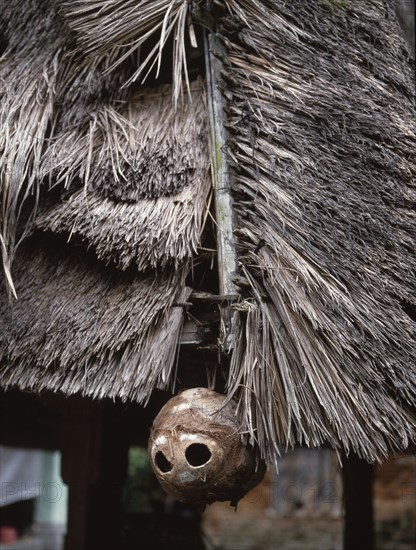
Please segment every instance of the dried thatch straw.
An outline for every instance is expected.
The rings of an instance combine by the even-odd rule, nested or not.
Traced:
[[[126,269],[134,262],[140,271],[153,267],[164,267],[172,264],[178,268],[186,259],[190,259],[200,243],[200,238],[207,210],[206,191],[210,182],[202,178],[193,186],[187,186],[180,192],[170,197],[161,197],[157,199],[141,199],[135,203],[115,202],[96,193],[85,194],[81,191],[74,194],[70,199],[40,215],[36,221],[36,226],[57,233],[65,233],[70,237],[77,236],[94,248],[98,258],[108,263],[113,263],[121,269]]]
[[[278,443],[343,446],[371,460],[386,454],[389,448],[405,448],[416,433],[415,405],[416,399],[415,324],[407,314],[404,304],[415,304],[416,234],[415,200],[416,148],[413,102],[412,62],[398,28],[391,2],[379,1],[338,3],[268,0],[227,0],[228,13],[221,22],[227,64],[224,72],[231,152],[235,171],[234,192],[241,229],[237,232],[241,252],[240,265],[251,289],[237,309],[234,319],[236,338],[229,379],[229,393],[236,396],[242,420],[242,432],[259,443],[265,457],[273,461]]]
[[[91,146],[91,140],[86,145],[85,138],[98,139],[100,132],[108,132],[106,146],[110,148],[109,163],[122,151],[113,147],[125,133],[130,114],[121,111],[120,106],[130,96],[132,87],[124,88],[155,63],[160,65],[163,51],[169,36],[173,36],[174,85],[171,90],[178,108],[183,76],[189,92],[191,87],[187,75],[184,51],[188,4],[185,0],[133,1],[57,2],[53,0],[11,0],[0,14],[0,39],[7,45],[0,59],[0,183],[0,244],[5,272],[12,289],[11,264],[16,247],[16,233],[23,205],[34,198],[35,206],[32,214],[26,222],[29,228],[35,211],[41,180],[49,173],[47,167],[55,148],[49,148],[50,140],[63,146],[63,151],[70,151],[69,158],[82,158],[87,171],[83,177],[88,180],[89,163],[85,161],[85,154]],[[140,48],[153,34],[158,38],[151,54],[143,61],[140,57]],[[165,103],[165,113],[172,120],[174,109]],[[115,177],[127,176],[125,166]],[[105,170],[106,159],[100,159],[99,165]],[[117,156],[117,162],[125,160]],[[141,131],[150,131],[142,126]],[[161,174],[160,168],[154,172]]]
[[[44,156],[41,171],[45,176],[53,175],[53,181],[65,181],[67,186],[74,179],[86,181],[86,190],[75,193],[68,201],[53,207],[39,216],[36,225],[44,229],[80,236],[94,247],[99,258],[107,262],[111,260],[124,270],[134,261],[140,270],[172,263],[178,266],[187,258],[191,258],[199,242],[207,207],[208,195],[211,186],[207,140],[206,104],[201,82],[193,82],[192,87],[192,101],[188,100],[177,110],[173,106],[170,86],[142,90],[118,111],[105,105],[95,116],[94,123],[87,127],[77,127],[77,131],[66,131],[53,140]]]
[[[76,58],[68,51],[72,41],[71,34],[58,12],[59,4],[51,0],[10,0],[0,12],[0,35],[6,47],[0,58],[0,199],[1,203],[0,218],[0,240],[5,271],[12,289],[10,266],[17,244],[16,234],[23,206],[30,200],[36,202],[31,215],[26,221],[28,228],[36,208],[41,177],[39,170],[45,146],[57,127],[88,122],[90,109],[105,98],[109,100],[115,90],[119,99],[123,95],[118,91],[119,85],[117,78],[108,79],[98,76],[111,60],[104,57],[100,63],[88,64],[81,57]]]
[[[41,246],[36,238],[29,239],[20,247],[15,261],[14,278],[19,300],[11,306],[5,301],[0,301],[0,317],[2,321],[2,333],[0,341],[0,382],[3,387],[13,386],[27,390],[36,391],[44,389],[72,394],[77,392],[94,397],[116,397],[147,401],[155,387],[166,388],[170,379],[183,317],[183,308],[174,306],[175,302],[185,302],[191,291],[183,285],[187,268],[161,275],[151,273],[138,276],[136,269],[125,273],[106,267],[78,247],[63,246],[59,240],[49,240],[43,235]],[[4,284],[0,291],[4,293]]]
[[[140,48],[156,34],[157,38],[153,47],[144,60],[139,61],[137,69],[125,85],[125,87],[140,78],[144,81],[155,66],[157,77],[160,72],[163,51],[169,38],[173,35],[173,92],[176,104],[182,93],[182,85],[184,79],[189,92],[189,82],[186,62],[185,41],[190,21],[188,18],[189,0],[95,0],[77,0],[63,3],[63,11],[71,28],[75,32],[80,49],[85,53],[97,57],[111,53],[114,61],[109,70],[113,70],[121,63],[135,53],[140,54]]]
[[[59,62],[63,55],[62,48],[61,27],[56,16],[56,9],[47,3],[25,2],[17,17],[16,2],[12,1],[0,14],[0,33],[7,38],[8,45],[0,61],[0,164],[0,198],[1,202],[0,219],[0,242],[2,246],[3,263],[6,275],[13,291],[10,270],[10,258],[15,248],[15,234],[22,202],[32,193],[38,194],[36,183],[37,172],[33,167],[39,164],[45,139],[51,119]],[[34,48],[33,36],[43,45]]]
[[[101,397],[105,396],[147,400],[154,388],[167,386],[174,361],[184,309],[172,304],[186,301],[190,291],[184,286],[191,259],[201,237],[210,188],[204,91],[200,82],[189,84],[192,94],[175,107],[172,98],[172,87],[121,90],[121,85],[133,74],[132,63],[118,64],[116,71],[107,71],[117,60],[118,49],[96,53],[76,48],[73,34],[54,0],[25,0],[11,3],[0,15],[0,29],[8,43],[0,61],[1,94],[0,127],[1,212],[0,216],[3,258],[10,285],[10,259],[17,253],[13,275],[19,301],[9,304],[1,286],[0,385],[31,390],[46,389]],[[38,204],[35,229],[28,241],[28,228],[23,232],[21,248],[15,252],[19,218],[34,195]],[[76,247],[50,236],[50,232],[79,236]],[[87,254],[80,245],[94,249],[98,257],[124,270],[105,267],[91,251]],[[173,12],[183,9],[176,2]],[[171,3],[162,4],[169,12]]]

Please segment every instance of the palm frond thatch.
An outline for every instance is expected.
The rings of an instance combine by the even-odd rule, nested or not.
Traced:
[[[165,388],[170,382],[183,316],[183,308],[173,305],[186,301],[190,291],[184,284],[186,268],[158,276],[153,273],[138,275],[136,269],[121,275],[117,270],[105,267],[77,247],[62,247],[62,242],[47,239],[44,235],[42,245],[33,237],[20,247],[15,261],[14,280],[19,299],[11,306],[5,301],[0,301],[0,316],[3,330],[0,345],[0,382],[3,387],[12,386],[33,391],[45,390],[60,391],[66,394],[80,393],[99,398],[106,396],[132,399],[146,402],[155,387]],[[0,291],[4,293],[3,284]]]
[[[242,434],[259,445],[267,461],[275,462],[278,444],[330,445],[354,450],[371,461],[393,449],[402,449],[416,437],[415,294],[415,178],[414,63],[396,20],[393,0],[344,1],[224,0],[217,31],[224,48],[222,90],[228,123],[228,149],[237,228],[241,301],[233,305],[234,344],[228,378],[228,394],[237,400]],[[164,49],[174,49],[174,98],[179,99],[185,64],[188,3],[181,0],[101,1],[21,0],[22,7],[12,0],[0,15],[0,28],[8,42],[0,63],[0,159],[1,181],[0,244],[9,285],[12,273],[19,300],[10,306],[4,296],[0,302],[0,380],[1,386],[146,400],[155,386],[167,386],[184,311],[180,305],[190,294],[184,283],[192,254],[200,241],[209,193],[205,103],[200,81],[189,85],[191,96],[172,104],[171,88],[143,89],[140,82],[152,66],[156,73]],[[26,204],[39,202],[38,216],[11,269],[19,217]],[[50,233],[79,237],[69,244]]]
[[[88,59],[81,50],[74,50],[72,34],[53,0],[24,0],[24,9],[13,2],[0,16],[8,42],[0,63],[3,102],[0,110],[2,187],[1,233],[4,237],[4,263],[8,269],[11,257],[16,254],[11,284],[15,283],[18,301],[9,305],[2,285],[1,292],[0,382],[3,388],[14,387],[36,391],[44,389],[102,397],[109,396],[147,401],[155,387],[166,387],[171,376],[184,309],[173,304],[185,302],[190,291],[185,285],[191,257],[199,243],[208,206],[210,188],[204,89],[200,81],[189,84],[193,94],[174,108],[171,85],[152,89],[120,90],[129,68],[121,65],[109,77],[107,69],[114,61],[113,52]],[[14,241],[22,209],[33,200],[36,196],[36,222],[25,229],[20,250]],[[51,233],[82,237],[73,244],[56,239]],[[53,81],[46,78],[47,62],[55,69]],[[17,162],[12,181],[6,177]],[[18,20],[22,8],[25,16]],[[25,36],[19,43],[19,33]]]
[[[167,0],[156,3],[146,0],[142,2],[56,2],[52,0],[12,0],[0,14],[0,29],[6,38],[7,46],[0,60],[0,126],[2,130],[0,141],[1,188],[0,239],[4,271],[12,287],[12,262],[17,245],[16,236],[22,209],[29,202],[33,203],[32,215],[26,218],[26,226],[29,231],[35,213],[40,183],[49,172],[45,169],[54,150],[49,144],[56,134],[60,137],[55,143],[70,145],[71,157],[85,153],[99,133],[112,128],[117,134],[108,136],[107,146],[112,147],[111,137],[118,139],[125,121],[119,111],[120,104],[127,100],[130,90],[122,87],[136,80],[144,68],[160,62],[168,36],[173,35],[173,50],[174,84],[171,90],[178,108],[184,78],[189,93],[191,88],[187,75],[184,46],[188,4],[182,0]],[[154,33],[159,37],[151,55],[136,68],[130,58]],[[90,140],[85,147],[85,141],[76,141],[82,135]],[[75,49],[74,35],[78,41]],[[88,180],[88,170],[83,176]],[[24,239],[27,230],[19,238]]]
[[[11,260],[16,246],[16,232],[22,205],[29,196],[38,194],[36,165],[39,165],[44,142],[51,120],[58,76],[59,62],[63,55],[62,46],[62,26],[56,16],[56,7],[47,3],[26,2],[17,16],[16,3],[13,1],[3,9],[0,18],[0,26],[6,34],[8,45],[0,60],[0,126],[2,130],[0,134],[0,239],[2,251],[3,265],[10,284],[12,285],[10,273]],[[33,37],[40,42],[33,44]]]
[[[140,54],[140,48],[153,36],[157,36],[154,46],[144,59],[139,61],[138,66],[131,78],[124,84],[127,86],[140,78],[144,81],[153,68],[156,67],[156,75],[159,75],[162,57],[168,39],[173,35],[173,57],[172,61],[173,77],[173,93],[176,104],[181,94],[184,80],[189,92],[189,82],[187,70],[185,50],[185,38],[187,30],[189,2],[185,0],[118,0],[78,0],[63,3],[63,11],[70,27],[76,34],[79,46],[84,53],[98,57],[114,53],[115,60],[110,70],[114,69],[125,60],[134,54]]]
[[[189,185],[173,196],[154,198],[144,198],[134,203],[122,202],[115,202],[96,193],[85,193],[81,191],[75,193],[66,201],[40,214],[36,219],[35,227],[57,233],[80,237],[94,249],[98,258],[107,263],[113,263],[122,270],[127,269],[133,262],[141,272],[151,267],[155,268],[173,265],[179,268],[184,260],[191,259],[199,244],[207,210],[207,192],[210,188],[210,180],[205,177],[196,181],[194,185]]]
[[[242,432],[259,443],[265,456],[273,461],[277,443],[319,445],[327,441],[336,448],[354,449],[370,461],[386,454],[389,448],[405,448],[416,433],[414,407],[416,400],[415,324],[406,312],[405,304],[415,304],[416,242],[415,192],[416,150],[412,60],[402,54],[408,48],[399,34],[391,3],[377,0],[363,3],[350,2],[329,12],[321,2],[226,0],[229,11],[221,26],[227,63],[224,73],[231,153],[235,172],[234,191],[239,222],[240,266],[251,289],[235,315],[236,343],[229,376],[229,393],[237,397],[242,420]]]
[[[94,116],[94,122],[61,132],[51,141],[43,158],[40,173],[54,182],[65,181],[66,187],[74,180],[85,181],[85,189],[77,192],[67,201],[48,209],[38,216],[36,226],[53,232],[79,236],[94,247],[99,258],[107,262],[112,261],[124,270],[134,261],[140,270],[172,263],[178,266],[195,252],[200,240],[211,184],[210,179],[205,96],[201,82],[197,81],[192,84],[192,101],[187,100],[176,110],[173,105],[170,86],[142,90],[118,110],[105,104]]]
[[[63,180],[67,186],[75,179],[81,180],[87,189],[99,192],[103,196],[121,201],[134,202],[145,197],[152,198],[175,193],[199,178],[203,178],[208,169],[206,105],[202,82],[197,81],[192,84],[193,99],[186,101],[176,110],[171,99],[171,85],[166,85],[151,89],[147,88],[142,89],[127,101],[116,106],[102,102],[96,110],[91,110],[86,124],[75,124],[56,133],[55,137],[50,139],[39,168],[41,178],[52,178],[55,185]]]

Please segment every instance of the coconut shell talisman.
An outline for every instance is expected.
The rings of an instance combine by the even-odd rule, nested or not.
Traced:
[[[263,479],[266,468],[257,451],[242,443],[239,434],[234,402],[228,401],[226,396],[205,388],[194,388],[182,392],[168,401],[154,420],[148,447],[152,467],[161,485],[166,492],[181,502],[206,504],[218,501],[230,501],[233,506],[251,489]]]

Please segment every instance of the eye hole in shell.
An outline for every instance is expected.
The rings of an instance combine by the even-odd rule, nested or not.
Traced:
[[[188,462],[191,466],[196,467],[202,466],[208,462],[211,458],[212,454],[208,447],[204,444],[195,443],[190,445],[189,445],[185,452],[185,456]]]
[[[166,473],[172,470],[173,466],[171,462],[166,458],[162,451],[158,451],[155,456],[155,462],[157,466],[162,473]]]

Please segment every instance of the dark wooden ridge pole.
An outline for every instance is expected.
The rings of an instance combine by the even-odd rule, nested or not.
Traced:
[[[223,100],[220,89],[223,52],[218,37],[215,33],[205,33],[205,51],[207,90],[208,108],[210,131],[210,138],[215,211],[217,230],[218,269],[219,277],[219,294],[234,302],[239,296],[238,288],[234,282],[234,278],[237,273],[237,260],[236,245],[234,233],[234,221],[233,200],[231,192],[231,177],[227,155],[227,136],[224,121],[224,115]],[[222,315],[222,333],[221,337],[224,349],[230,349],[231,312],[229,306],[224,305],[221,309]]]

